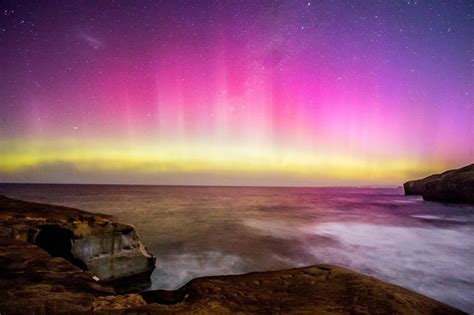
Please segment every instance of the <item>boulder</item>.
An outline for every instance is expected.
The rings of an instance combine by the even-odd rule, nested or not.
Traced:
[[[440,174],[435,174],[419,180],[414,180],[406,182],[404,185],[405,194],[410,195],[422,195],[425,200],[459,203],[474,203],[474,164],[472,164],[459,169],[450,170]]]

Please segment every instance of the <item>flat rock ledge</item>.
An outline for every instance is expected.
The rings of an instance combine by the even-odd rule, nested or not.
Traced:
[[[66,257],[53,257],[45,250],[28,241],[29,235],[39,233],[35,229],[52,220],[63,220],[63,216],[93,216],[96,223],[101,224],[110,218],[79,211],[65,215],[69,208],[55,207],[57,214],[41,208],[51,206],[18,202],[4,198],[1,204],[0,228],[3,234],[0,238],[0,314],[74,314],[78,313],[131,314],[265,314],[271,313],[304,314],[465,314],[457,309],[406,289],[334,265],[318,265],[302,268],[237,275],[196,278],[176,291],[154,290],[137,294],[117,294],[114,288],[106,282],[96,280],[93,272],[83,270]],[[31,218],[26,221],[11,219],[15,207],[29,205],[29,210],[16,212]],[[27,222],[42,221],[39,225],[33,224],[30,231]],[[45,214],[52,215],[47,220]],[[25,237],[11,237],[20,235]]]
[[[89,271],[102,281],[114,282],[118,283],[123,280],[136,279],[148,279],[155,266],[155,257],[149,253],[140,240],[138,235],[133,226],[112,221],[112,217],[104,214],[93,214],[81,210],[65,207],[28,202],[8,198],[0,195],[0,238],[22,240],[36,245],[44,249],[53,257],[61,257],[84,270]]]
[[[276,271],[250,273],[242,275],[220,276],[198,278],[193,280],[177,291],[153,291],[141,293],[144,298],[149,304],[145,306],[140,306],[133,309],[138,312],[151,313],[194,314],[218,313],[231,314],[237,313],[252,314],[437,314],[463,314],[461,311],[414,292],[338,266],[330,265],[316,265],[307,267]]]
[[[409,181],[404,184],[404,190],[406,195],[422,195],[424,200],[458,203],[469,203],[474,204],[474,164],[471,164],[459,169],[451,170],[438,174],[432,175],[422,179]]]
[[[139,294],[117,295],[112,287],[94,280],[94,275],[75,266],[63,258],[50,256],[47,252],[32,244],[22,241],[10,239],[0,239],[0,293],[0,314],[71,314],[109,309],[119,309],[147,304]]]

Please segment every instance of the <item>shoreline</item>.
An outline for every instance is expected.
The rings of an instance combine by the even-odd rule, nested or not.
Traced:
[[[341,185],[333,185],[311,186],[285,186],[251,185],[205,185],[167,184],[148,184],[102,183],[62,183],[56,182],[52,183],[38,182],[30,182],[26,183],[22,182],[0,182],[0,185],[42,185],[46,186],[50,185],[53,186],[58,185],[75,186],[73,185],[82,186],[127,186],[150,187],[197,187],[201,188],[205,187],[214,188],[280,188],[287,188],[310,189],[314,188],[318,189],[333,188],[353,188],[355,189],[360,188],[365,189],[363,188],[400,189],[404,188],[398,184],[379,184]]]
[[[230,313],[238,311],[246,313],[315,311],[337,313],[352,311],[385,310],[390,313],[428,313],[464,314],[457,309],[417,293],[338,266],[328,265],[318,265],[293,269],[252,273],[243,275],[213,276],[194,279],[175,291],[155,290],[123,295],[107,281],[96,281],[92,272],[79,269],[65,257],[53,257],[36,245],[33,231],[41,226],[58,224],[72,229],[76,235],[90,237],[84,226],[109,226],[94,232],[107,233],[113,225],[113,233],[133,228],[113,221],[111,216],[90,213],[76,209],[21,201],[0,196],[0,227],[2,232],[0,247],[0,264],[5,273],[0,285],[8,294],[0,302],[0,311],[15,313],[25,307],[33,313],[40,310],[50,313],[93,311],[123,311],[132,310],[142,313],[199,313],[214,312]],[[101,239],[114,243],[116,238],[107,238],[102,235]],[[132,277],[125,280],[128,286],[134,282]],[[79,234],[76,227],[81,226]],[[24,298],[27,291],[28,301]]]

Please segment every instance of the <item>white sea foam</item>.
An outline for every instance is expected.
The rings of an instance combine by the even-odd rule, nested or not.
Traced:
[[[329,263],[341,264],[360,271],[369,273],[386,280],[428,295],[450,304],[460,304],[468,308],[474,295],[468,293],[474,282],[474,242],[470,241],[474,235],[474,229],[470,227],[457,227],[456,229],[401,226],[390,226],[374,224],[329,222],[313,226],[314,233],[336,239],[342,243],[340,247],[323,248],[316,246],[311,246],[309,250],[317,257]]]

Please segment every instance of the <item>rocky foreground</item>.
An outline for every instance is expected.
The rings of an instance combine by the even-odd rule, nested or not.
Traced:
[[[95,312],[103,313],[182,314],[234,313],[239,312],[243,314],[278,313],[337,314],[463,314],[461,311],[416,293],[340,267],[329,265],[317,265],[304,268],[226,276],[207,277],[195,279],[176,291],[152,291],[124,295],[118,294],[108,281],[99,280],[95,272],[102,272],[102,278],[110,279],[128,277],[131,284],[132,279],[119,258],[119,268],[113,267],[115,248],[121,256],[125,250],[132,251],[131,257],[139,256],[135,252],[139,250],[149,263],[153,259],[136,237],[121,239],[107,233],[129,235],[131,226],[114,223],[109,216],[97,215],[74,209],[24,202],[2,197],[0,204],[0,314],[46,314]],[[104,233],[100,247],[108,258],[90,262],[97,247],[94,242],[87,243],[95,250],[74,252],[77,240],[90,237],[94,240],[101,239],[99,231]],[[47,238],[48,242],[38,242],[45,224],[67,230],[73,234],[64,233],[63,237]],[[138,257],[137,267],[130,265],[131,271],[143,270]],[[64,236],[72,252],[65,252]],[[84,242],[79,242],[80,246],[84,246]]]
[[[0,237],[26,241],[42,248],[53,256],[62,257],[82,269],[91,271],[98,279],[105,281],[118,281],[130,278],[148,278],[155,267],[155,257],[149,253],[140,240],[133,226],[112,221],[111,216],[100,214],[94,214],[71,208],[22,201],[0,196]]]
[[[473,164],[460,168],[461,169],[450,170],[440,174],[432,175],[422,179],[409,181],[404,184],[405,195],[422,195],[423,199],[427,200],[458,203],[474,203],[474,164]]]

